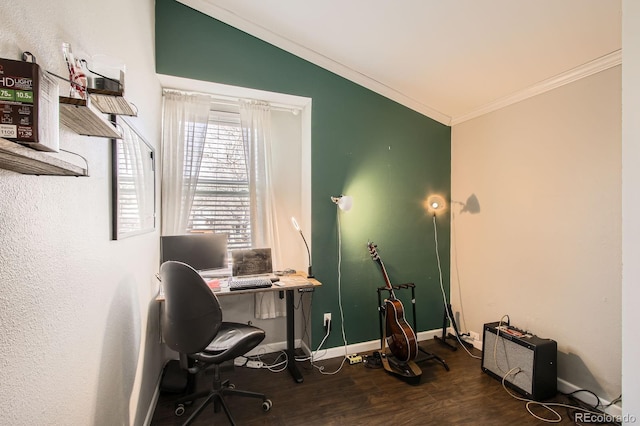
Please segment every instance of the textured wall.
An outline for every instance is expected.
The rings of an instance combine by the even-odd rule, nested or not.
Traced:
[[[110,241],[110,142],[103,138],[79,136],[61,126],[60,147],[85,156],[88,162],[90,178],[27,176],[0,170],[0,392],[0,424],[15,425],[73,425],[138,423],[144,418],[162,365],[162,354],[157,343],[157,310],[153,298],[157,288],[153,277],[158,261],[158,232],[119,241]],[[125,0],[72,2],[27,0],[0,3],[0,57],[18,59],[23,51],[31,51],[44,69],[63,75],[66,71],[60,43],[69,42],[77,56],[87,58],[98,53],[118,58],[127,65],[126,90],[128,99],[138,106],[141,114],[132,122],[153,145],[159,148],[160,89],[154,74],[153,47],[153,1],[131,2]],[[63,154],[71,162],[83,164],[77,157]]]

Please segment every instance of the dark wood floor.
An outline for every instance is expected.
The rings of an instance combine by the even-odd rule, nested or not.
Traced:
[[[260,400],[236,397],[228,398],[228,405],[238,425],[412,425],[535,425],[546,424],[528,413],[524,402],[516,400],[506,393],[500,382],[481,372],[481,361],[470,357],[463,349],[452,351],[435,341],[421,342],[421,347],[445,359],[451,370],[447,372],[441,364],[433,360],[418,363],[423,373],[417,383],[410,383],[381,369],[366,368],[364,364],[344,365],[341,371],[334,375],[323,375],[308,362],[297,362],[305,381],[300,384],[295,383],[287,371],[274,373],[267,370],[238,367],[223,374],[238,388],[266,393],[274,404],[269,412],[263,412]],[[183,417],[175,417],[173,402],[178,396],[169,394],[161,394],[151,424],[155,426],[181,424],[194,409],[190,406]],[[213,407],[209,405],[196,421],[195,425],[215,424],[222,425],[229,424],[223,412],[214,413]],[[315,365],[324,365],[328,372],[335,371],[341,361],[341,357],[324,361],[317,361]],[[567,408],[556,408],[562,416],[561,426],[575,424]],[[538,415],[553,418],[544,408],[537,406],[532,409]],[[559,402],[577,404],[560,394],[555,400]],[[203,376],[199,383],[208,386],[210,377]],[[474,350],[475,355],[481,354]]]

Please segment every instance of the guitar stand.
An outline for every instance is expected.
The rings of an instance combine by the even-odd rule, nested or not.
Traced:
[[[414,361],[403,362],[399,361],[392,355],[381,352],[378,353],[382,366],[387,372],[400,376],[410,384],[418,384],[422,375],[422,371]]]
[[[457,347],[447,342],[446,339],[454,339],[455,343],[461,342],[470,349],[474,347],[472,344],[462,339],[463,336],[469,336],[469,333],[460,334],[460,333],[452,311],[451,304],[447,304],[444,313],[443,317],[443,321],[442,336],[433,336],[436,340],[453,351],[457,351]],[[456,335],[447,332],[447,322],[449,318]]]
[[[422,356],[418,356],[415,361],[417,363],[433,360],[440,363],[444,367],[446,371],[451,371],[446,361],[437,355],[428,351],[421,347],[418,342],[418,349],[422,354]],[[413,329],[417,332],[415,288],[415,284],[411,283],[396,285],[391,286],[395,290],[402,290],[411,289],[411,298],[413,321]],[[386,290],[390,293],[392,291],[385,287],[378,287],[377,289],[380,318],[379,316],[380,333],[381,339],[384,340],[383,326],[384,308],[382,301],[381,292]],[[389,360],[389,366],[393,367],[394,363],[393,362],[402,364],[392,356],[385,357]],[[381,347],[384,348],[385,341],[382,341]],[[406,369],[398,368],[401,371],[406,371]],[[383,360],[383,367],[384,365],[384,358]]]

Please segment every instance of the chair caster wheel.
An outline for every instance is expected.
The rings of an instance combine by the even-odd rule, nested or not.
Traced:
[[[270,410],[272,406],[272,401],[268,399],[266,399],[262,404],[263,411],[267,412],[270,411]]]
[[[175,409],[174,414],[178,417],[182,416],[185,412],[185,408],[184,404],[178,404]]]

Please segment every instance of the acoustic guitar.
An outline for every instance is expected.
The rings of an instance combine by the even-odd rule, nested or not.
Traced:
[[[404,309],[401,301],[397,299],[394,292],[384,265],[377,251],[377,246],[369,241],[368,247],[371,257],[380,267],[385,283],[385,288],[389,291],[390,295],[388,299],[385,299],[386,339],[388,345],[392,353],[398,361],[405,362],[412,361],[417,356],[418,350],[418,345],[416,336],[413,330],[406,321],[404,315]]]

